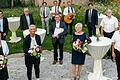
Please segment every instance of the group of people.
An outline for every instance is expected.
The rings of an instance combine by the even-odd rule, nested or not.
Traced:
[[[95,9],[94,8],[92,3],[89,3],[88,6],[89,7],[86,11],[85,16],[85,24],[87,25],[88,31],[89,34],[87,35],[82,29],[83,26],[82,23],[77,23],[75,26],[75,32],[73,32],[73,27],[72,29],[74,19],[76,14],[74,9],[72,6],[70,1],[67,2],[67,5],[63,12],[63,17],[62,15],[62,11],[60,5],[57,1],[53,1],[54,5],[51,9],[51,11],[46,2],[43,2],[41,7],[40,8],[40,16],[42,23],[42,28],[46,29],[46,34],[51,36],[52,40],[52,44],[54,49],[53,54],[54,59],[52,64],[54,65],[58,63],[58,61],[61,66],[63,63],[63,54],[64,48],[65,38],[68,33],[68,28],[70,28],[70,34],[72,38],[71,41],[72,46],[74,42],[79,40],[80,41],[80,45],[83,45],[86,40],[88,44],[92,41],[91,40],[89,37],[94,36],[96,36],[96,29],[98,26],[98,11]],[[39,75],[40,71],[39,67],[40,63],[40,57],[36,58],[35,56],[31,56],[30,50],[36,45],[41,46],[41,37],[35,33],[37,30],[35,24],[35,22],[31,13],[30,13],[28,8],[24,8],[23,15],[20,16],[20,28],[23,30],[29,29],[30,34],[25,37],[24,39],[23,46],[23,50],[25,54],[25,63],[27,70],[27,74],[28,80],[32,80],[32,68],[34,64],[35,73],[37,80],[39,80],[40,76]],[[119,53],[120,55],[120,22],[118,26],[118,22],[117,18],[112,15],[112,10],[110,9],[109,8],[106,12],[106,17],[103,18],[100,24],[101,28],[100,27],[101,34],[102,32],[104,36],[109,38],[112,39],[112,46],[110,50],[108,51],[107,56],[112,59],[112,58],[116,60],[117,69],[118,73],[118,80],[120,80],[120,63],[119,61],[120,57]],[[72,67],[72,80],[79,80],[80,78],[80,73],[85,61],[85,55],[82,51],[78,51],[72,48],[72,55],[71,59]],[[5,40],[8,30],[8,20],[3,15],[3,13],[0,9],[0,35],[1,33],[0,40],[0,55],[7,56],[9,52],[9,49]],[[7,67],[6,67],[0,70],[0,80],[7,80],[9,76],[8,75]],[[64,20],[64,16],[65,17],[68,16],[71,20],[71,22],[69,23]],[[55,34],[55,33],[58,29],[58,31],[62,30],[59,34]],[[52,23],[51,24],[49,22],[50,18]],[[68,15],[72,14],[72,18]],[[59,59],[58,56],[58,52],[59,54]],[[59,53],[58,51],[59,48]]]

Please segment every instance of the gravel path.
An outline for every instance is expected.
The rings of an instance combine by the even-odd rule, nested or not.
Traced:
[[[45,59],[41,62],[40,69],[40,80],[71,80],[71,54],[69,54],[66,52],[64,52],[64,64],[62,65],[56,64],[58,65],[52,65],[53,57],[53,53],[50,51],[45,50],[44,52],[43,50],[43,55],[42,55]],[[9,78],[10,76],[9,80],[27,80],[26,73],[26,68],[24,64],[24,59],[23,54],[17,54],[13,55],[10,55],[9,58],[8,66],[9,74]],[[116,72],[116,68],[115,63],[114,63],[110,60],[104,60],[102,61],[103,67],[104,72],[103,75],[107,77],[112,78],[112,80],[117,80]],[[92,72],[93,62],[92,58],[90,56],[86,56],[86,60],[85,65],[82,70],[81,75],[81,79],[79,80],[88,80],[87,77],[90,71],[91,72]],[[33,80],[36,80],[34,73],[34,70],[33,73]]]

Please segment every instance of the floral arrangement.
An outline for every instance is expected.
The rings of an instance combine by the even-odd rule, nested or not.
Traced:
[[[88,44],[86,39],[85,42],[83,42],[78,39],[74,42],[73,43],[73,49],[76,51],[85,53],[87,51],[87,47],[86,47]]]
[[[34,45],[34,47],[29,49],[28,54],[29,52],[31,56],[36,56],[34,57],[39,58],[40,57],[42,52],[42,48],[40,46],[36,45]]]
[[[8,61],[7,57],[6,57],[2,55],[0,55],[0,70],[6,67],[8,62]]]

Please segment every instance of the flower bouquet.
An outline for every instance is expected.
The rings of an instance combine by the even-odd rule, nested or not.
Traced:
[[[73,49],[76,51],[84,53],[87,51],[87,47],[86,47],[88,43],[87,44],[87,40],[84,41],[86,42],[83,42],[78,39],[74,42],[73,43]]]
[[[7,57],[6,57],[2,55],[0,55],[0,70],[6,67],[8,62],[8,61]]]
[[[31,56],[36,56],[34,57],[39,58],[40,57],[42,52],[42,48],[40,46],[36,45],[34,45],[34,47],[29,49],[28,54],[29,52]]]

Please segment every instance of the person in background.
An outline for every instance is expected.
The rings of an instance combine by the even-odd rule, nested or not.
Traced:
[[[61,8],[57,1],[55,1],[53,2],[54,6],[51,8],[51,12],[50,12],[52,16],[52,22],[56,21],[55,20],[55,15],[60,15],[62,12]]]
[[[67,7],[64,9],[63,14],[65,16],[70,14],[68,13],[73,14],[73,18],[71,23],[67,23],[65,22],[67,29],[69,25],[70,26],[69,30],[70,28],[70,35],[72,35],[72,30],[73,32],[72,28],[75,15],[75,10],[72,6],[71,2],[69,0],[67,3]]]
[[[87,25],[88,29],[89,36],[93,36],[92,35],[96,36],[96,28],[98,24],[98,11],[97,10],[93,8],[93,4],[91,3],[88,4],[89,9],[86,10],[85,17],[85,24]]]
[[[114,60],[116,60],[117,71],[118,75],[117,74],[118,78],[117,80],[120,80],[120,21],[119,23],[119,30],[115,31],[112,37],[112,56]]]
[[[32,14],[30,13],[28,8],[24,8],[24,12],[23,13],[20,17],[20,28],[23,30],[29,29],[29,26],[32,24],[34,24],[34,20]]]
[[[102,32],[104,36],[110,38],[111,39],[115,31],[117,30],[118,26],[118,22],[117,18],[112,15],[112,10],[110,9],[109,8],[106,12],[106,17],[103,18],[100,24],[101,28],[101,34]],[[111,48],[107,53],[107,57],[108,59],[112,59],[112,55]]]
[[[85,53],[84,53],[81,51],[75,50],[73,47],[72,52],[72,62],[71,60],[72,66],[72,80],[79,80],[80,78],[80,74],[83,64],[84,66],[85,58]],[[75,26],[75,31],[72,35],[72,44],[73,44],[77,41],[79,40],[80,44],[81,42],[80,46],[81,46],[85,43],[86,39],[88,44],[92,41],[91,40],[86,33],[82,31],[82,24],[81,23],[77,23]]]
[[[3,15],[4,15],[2,10],[0,10],[0,27],[1,39],[4,40],[5,40],[7,35],[8,29],[8,22],[7,18],[4,17]]]
[[[32,80],[32,68],[34,64],[35,73],[37,80],[39,80],[40,71],[39,67],[40,63],[40,57],[36,58],[35,56],[31,56],[31,53],[28,51],[30,50],[35,46],[37,46],[35,45],[41,46],[41,39],[39,35],[35,34],[36,30],[36,26],[34,25],[30,25],[29,28],[29,32],[31,33],[24,38],[23,46],[23,50],[25,54],[25,63],[27,70],[27,74],[28,80]]]
[[[56,15],[55,17],[55,21],[53,22],[52,23],[50,29],[50,33],[52,37],[52,42],[54,50],[54,58],[53,65],[57,63],[58,61],[58,50],[57,50],[59,46],[59,53],[60,57],[59,60],[59,64],[61,64],[62,66],[63,62],[63,48],[65,41],[65,35],[67,31],[67,29],[65,23],[61,21],[61,16],[60,15]],[[57,34],[55,33],[56,31],[55,30],[58,29],[62,29],[63,31]]]
[[[0,35],[0,56],[5,57],[7,57],[9,53],[9,49],[7,44],[5,40],[1,40],[1,33]],[[6,64],[4,68],[0,69],[0,80],[8,80],[9,76],[7,66]]]
[[[50,15],[50,11],[49,7],[48,7],[46,2],[43,2],[41,8],[40,9],[40,13],[42,24],[42,28],[45,29],[46,29],[46,32],[48,36],[49,34],[49,23]]]

